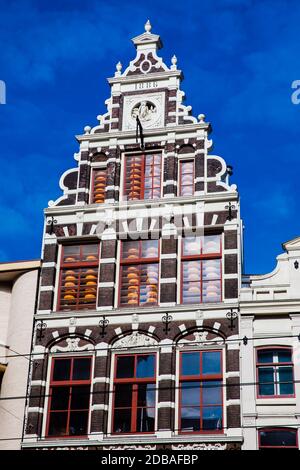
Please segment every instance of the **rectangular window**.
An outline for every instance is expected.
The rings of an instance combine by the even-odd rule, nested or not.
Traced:
[[[155,391],[156,357],[155,354],[138,354],[134,355],[120,355],[116,356],[114,384],[113,429],[113,433],[147,433],[154,432],[155,428],[155,402],[156,404]]]
[[[273,429],[267,429],[259,430],[259,449],[273,449],[277,448],[288,449],[298,449],[297,434],[297,429],[281,428]]]
[[[127,241],[122,243],[120,277],[120,306],[146,306],[157,305],[158,301],[159,279],[159,240],[144,240],[142,241]]]
[[[124,193],[124,199],[126,200],[157,199],[161,197],[161,177],[162,157],[160,153],[143,154],[132,156],[127,156],[125,160],[125,170]]]
[[[223,424],[223,401],[222,397],[223,393],[222,380],[223,382],[222,369],[222,355],[221,351],[199,351],[197,352],[185,352],[181,353],[180,375],[180,407],[179,411],[180,421],[180,430],[185,433],[192,432],[202,432],[221,431]]]
[[[92,172],[92,182],[91,199],[91,203],[98,203],[96,204],[104,203],[105,201],[106,180],[107,176],[107,169],[93,169]]]
[[[257,365],[258,387],[258,396],[265,397],[290,396],[294,396],[293,370],[292,355],[292,350],[289,348],[281,348],[275,349],[265,348],[257,350]]]
[[[85,357],[67,358],[60,358],[54,359],[51,372],[47,429],[46,436],[51,437],[85,436],[88,432],[88,425],[91,383],[91,357]]]
[[[59,298],[59,309],[64,311],[68,310],[91,309],[96,307],[98,277],[99,257],[99,244],[88,244],[84,245],[71,245],[62,247],[62,253],[60,275]]]
[[[181,291],[181,303],[192,303],[221,302],[221,271],[222,273],[221,260],[222,256],[221,251],[221,235],[207,235],[203,237],[198,236],[190,237],[185,237],[182,242],[181,281],[182,288]]]
[[[194,181],[195,175],[194,164],[194,160],[181,160],[179,163],[179,196],[189,196],[194,195]]]

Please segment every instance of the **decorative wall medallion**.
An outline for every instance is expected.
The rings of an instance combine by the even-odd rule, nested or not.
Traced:
[[[133,332],[133,333],[122,338],[118,340],[114,343],[113,348],[124,347],[142,346],[146,346],[157,345],[157,341],[155,339],[148,336],[144,334],[137,332]]]
[[[164,127],[164,93],[148,93],[143,96],[139,95],[131,96],[125,96],[124,100],[123,123],[123,130],[136,130],[136,117],[138,117],[144,129],[151,128]]]
[[[179,347],[183,347],[186,345],[192,346],[194,345],[198,347],[201,346],[216,345],[220,345],[224,344],[224,340],[220,336],[216,335],[210,339],[206,339],[209,333],[210,332],[206,330],[202,330],[200,331],[196,331],[192,333],[185,336],[178,341],[178,345]]]

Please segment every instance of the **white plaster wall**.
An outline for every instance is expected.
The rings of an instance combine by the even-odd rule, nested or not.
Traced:
[[[11,288],[9,284],[3,283],[0,287],[0,344],[6,344],[7,332],[9,317],[10,304],[11,294]],[[6,355],[6,350],[0,346],[0,356]],[[5,362],[4,358],[0,357],[0,362]]]
[[[33,319],[36,291],[37,278],[38,270],[25,273],[15,281],[12,291],[6,342],[10,347],[19,353],[23,354],[30,352]],[[0,400],[0,450],[9,449],[20,449],[20,441],[22,433],[25,399]],[[1,390],[1,398],[16,396],[26,396],[26,390],[29,360],[23,357],[8,358],[8,365],[4,375]]]

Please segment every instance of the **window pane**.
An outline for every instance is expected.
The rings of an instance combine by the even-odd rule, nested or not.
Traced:
[[[140,257],[139,252],[139,242],[135,241],[127,241],[122,244],[122,259],[130,259],[134,260],[139,258]]]
[[[137,405],[140,407],[155,407],[155,385],[153,384],[139,384],[138,387],[138,398]]]
[[[62,436],[66,435],[66,430],[68,413],[66,412],[51,412],[50,415],[49,426],[48,435],[51,436]]]
[[[140,305],[147,304],[153,305],[157,304],[158,300],[158,271],[159,267],[158,264],[147,264],[145,265],[141,265],[140,270],[141,274],[140,281]]]
[[[272,350],[259,350],[258,353],[258,362],[261,363],[273,363],[273,355],[274,351]]]
[[[297,445],[296,436],[296,432],[292,430],[274,430],[272,431],[260,431],[260,444],[263,446],[295,446]]]
[[[292,354],[291,350],[288,350],[280,349],[277,351],[278,355],[278,362],[292,362]]]
[[[183,353],[181,357],[182,357],[182,369],[181,373],[183,376],[194,375],[199,375],[200,373],[200,358],[199,353],[195,352],[196,353]]]
[[[137,364],[136,377],[139,378],[154,377],[155,363],[155,355],[141,355],[137,356]]]
[[[83,245],[82,248],[82,261],[86,262],[88,261],[93,262],[97,262],[98,260],[98,244],[90,244],[86,245]]]
[[[181,405],[184,406],[200,406],[200,382],[183,382],[181,385]]]
[[[84,386],[76,386],[72,387],[71,409],[74,410],[79,409],[84,410],[82,409],[87,409],[89,408],[90,396],[90,387],[91,386],[88,385]]]
[[[114,410],[113,431],[116,432],[130,432],[131,428],[131,409],[116,409]]]
[[[215,352],[203,352],[202,355],[202,374],[204,375],[217,374],[221,374],[221,352],[217,351],[213,351]]]
[[[135,357],[133,356],[118,356],[117,359],[117,370],[116,377],[119,378],[130,378],[134,377],[134,367]]]
[[[115,402],[114,400],[115,406],[116,407],[125,407],[130,408],[132,405],[132,384],[119,384],[115,386],[114,396]]]
[[[70,413],[70,417],[69,434],[72,435],[78,435],[78,436],[87,434],[88,416],[88,412],[86,411],[82,411],[74,412],[74,411]]]
[[[70,379],[71,361],[70,359],[58,359],[54,361],[53,380],[54,381],[61,381],[68,380]]]
[[[74,359],[73,368],[73,380],[89,380],[90,378],[91,359],[89,358],[82,358],[78,359]]]
[[[91,203],[104,203],[105,199],[106,178],[106,170],[104,169],[102,170],[94,170],[94,179],[92,199]]]
[[[182,431],[199,431],[200,429],[200,408],[193,407],[182,407],[181,410],[181,426],[180,426]]]
[[[203,430],[209,430],[222,429],[222,407],[205,407],[202,409],[203,419]]]
[[[142,171],[143,173],[143,167],[142,156],[136,156],[132,157],[127,157],[125,161],[126,161],[125,189],[125,199],[132,200],[137,200],[141,199],[142,182],[143,176]]]
[[[65,263],[69,263],[76,262],[80,260],[80,247],[79,245],[75,246],[71,245],[69,246],[64,246],[63,249],[63,262]]]
[[[208,281],[214,279],[220,279],[221,275],[220,271],[221,263],[220,265],[220,260],[206,260],[202,262],[203,276],[203,280]]]
[[[157,258],[158,256],[158,240],[145,240],[147,241],[142,241],[141,246],[142,244],[142,252],[141,257],[144,258]]]
[[[53,387],[51,391],[51,410],[67,410],[69,407],[69,405],[70,387]]]
[[[186,237],[184,238],[183,239],[183,256],[196,255],[200,255],[201,251],[201,237]]]
[[[259,391],[259,395],[275,395],[274,374],[274,369],[265,367],[264,368],[260,367],[258,370]]]
[[[203,285],[202,302],[217,302],[221,301],[221,281],[217,280],[213,280],[215,281],[203,282]]]
[[[220,245],[221,238],[220,235],[205,235],[204,239],[203,248],[203,253],[220,253],[221,250]]]
[[[282,395],[291,395],[294,393],[293,376],[293,368],[291,367],[280,367],[278,368],[279,380],[280,384],[279,385],[279,394]]]
[[[155,409],[153,408],[139,408],[137,411],[136,431],[139,432],[153,432],[154,430],[155,414]]]
[[[122,305],[127,304],[137,306],[139,302],[139,295],[140,273],[140,268],[139,264],[134,266],[123,266],[121,272],[121,281],[120,304]]]
[[[203,386],[203,389],[202,394],[203,392],[202,400],[204,405],[222,404],[222,389],[223,389],[221,381],[210,381],[208,382],[204,382],[202,386]]]

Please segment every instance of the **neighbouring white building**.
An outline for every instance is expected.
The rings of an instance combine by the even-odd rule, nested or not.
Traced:
[[[27,388],[28,368],[30,361],[30,356],[24,356],[30,352],[32,329],[32,324],[35,305],[37,283],[40,261],[23,261],[12,263],[0,263],[0,270],[0,450],[15,449],[20,449],[20,443],[22,435],[26,392]]]
[[[261,275],[243,276],[243,286],[240,292],[240,336],[245,339],[241,342],[241,374],[242,424],[244,428],[244,449],[253,449],[273,447],[292,447],[299,448],[300,390],[300,237],[282,244],[285,252],[277,257],[277,266],[270,274]]]

